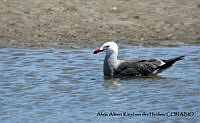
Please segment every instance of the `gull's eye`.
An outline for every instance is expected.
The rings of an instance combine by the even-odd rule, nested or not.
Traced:
[[[110,46],[105,46],[108,48]]]

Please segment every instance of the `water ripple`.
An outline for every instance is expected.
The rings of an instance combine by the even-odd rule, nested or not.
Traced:
[[[150,112],[186,111],[199,113],[200,77],[199,78],[200,70],[200,46],[166,47],[138,47],[127,46],[126,49],[120,49],[120,54],[119,58],[123,59],[130,58],[170,58],[181,55],[186,55],[185,59],[177,63],[170,69],[157,76],[142,78],[103,78],[102,67],[104,54],[92,55],[92,49],[75,49],[71,50],[65,49],[22,49],[4,48],[0,49],[0,111],[0,121],[19,121],[23,120],[27,121],[60,122],[68,121],[75,122],[78,120],[85,122],[92,121],[97,123],[100,118],[96,116],[97,112],[141,112]],[[125,118],[124,121],[138,121],[135,119]],[[108,121],[114,120],[111,117]]]

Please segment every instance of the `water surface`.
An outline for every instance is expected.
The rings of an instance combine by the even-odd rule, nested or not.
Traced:
[[[112,78],[108,79],[103,77],[102,68],[104,53],[93,55],[92,53],[93,49],[24,49],[4,48],[0,49],[0,121],[6,121],[15,122],[19,121],[64,122],[74,122],[78,121],[89,122],[109,122],[113,121],[120,122],[131,122],[141,120],[147,120],[172,121],[177,120],[181,121],[186,119],[194,122],[198,122],[200,99],[199,100],[200,92],[200,46],[163,47],[137,47],[123,45],[127,48],[120,49],[119,59],[136,58],[146,59],[155,58],[160,58],[167,59],[182,55],[186,55],[185,59],[176,63],[174,66],[155,77],[141,78],[126,78],[128,79]],[[196,114],[192,117],[148,117],[150,116],[142,117],[127,117],[117,116],[111,117],[101,116],[97,116],[97,112],[106,113],[114,112],[117,113],[125,112],[129,113],[156,112],[164,113],[169,112],[193,112]]]

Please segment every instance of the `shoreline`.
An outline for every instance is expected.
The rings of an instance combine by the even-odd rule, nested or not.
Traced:
[[[8,43],[7,41],[0,41],[0,48],[26,48],[48,48],[65,49],[71,49],[88,48],[96,48],[106,42],[101,41],[89,42],[54,42],[30,42],[32,43],[28,42],[13,41],[12,39],[12,41]],[[135,46],[152,47],[152,46],[157,47],[171,47],[188,46],[200,46],[200,43],[198,42],[192,42],[192,43],[177,41],[165,41],[159,42],[153,41],[155,42],[150,41],[140,42],[136,42],[118,41],[113,41],[117,43],[117,44],[128,45]]]
[[[82,0],[73,1],[67,0],[68,1],[60,0],[59,1],[49,0],[44,1],[40,0],[31,1],[25,0],[5,0],[0,2],[1,16],[0,21],[1,28],[0,29],[0,47],[16,47],[20,48],[27,47],[59,47],[64,48],[77,47],[74,45],[83,45],[83,47],[93,47],[94,45],[101,44],[108,41],[113,41],[131,45],[148,46],[169,46],[192,45],[200,44],[200,1],[194,0],[189,1],[185,0],[167,1],[169,0],[151,0],[147,1],[135,0],[128,0],[124,1],[118,0],[107,0],[103,1],[93,0],[82,1]],[[72,44],[75,46],[63,46]]]

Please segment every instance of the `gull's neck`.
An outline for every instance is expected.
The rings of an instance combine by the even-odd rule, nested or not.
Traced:
[[[118,69],[117,68],[120,62],[121,61],[117,59],[118,53],[118,51],[117,51],[110,53],[106,53],[106,55],[104,61],[104,75],[113,75],[114,69]]]

